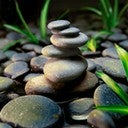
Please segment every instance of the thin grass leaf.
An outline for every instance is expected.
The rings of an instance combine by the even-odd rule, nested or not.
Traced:
[[[58,20],[62,19],[62,18],[68,14],[70,10],[68,9],[62,13],[57,19]]]
[[[120,106],[116,105],[112,105],[110,106],[96,106],[97,109],[105,111],[109,111],[118,113],[127,114],[128,114],[128,106]]]
[[[118,8],[119,4],[119,1],[118,0],[114,0],[113,15],[113,18],[115,23],[118,19],[118,10],[119,6]]]
[[[4,52],[11,48],[12,47],[16,45],[16,44],[21,42],[20,38],[19,40],[16,40],[9,42],[9,44],[3,47],[2,50]]]
[[[95,8],[91,7],[84,7],[79,10],[87,10],[95,13],[100,16],[102,15],[101,11]]]
[[[44,39],[46,39],[47,35],[47,26],[46,28],[47,22],[48,13],[49,5],[51,0],[45,0],[45,3],[41,11],[40,21],[40,25],[41,37]]]
[[[16,10],[21,21],[28,34],[29,38],[31,38],[32,41],[38,44],[39,42],[35,35],[33,35],[33,34],[29,28],[29,27],[25,21],[20,10],[18,3],[17,4],[16,0],[15,1],[16,9]]]
[[[116,44],[115,43],[116,50],[123,65],[123,67],[128,81],[128,52]]]
[[[104,73],[100,71],[98,71],[97,70],[96,75],[104,81],[116,94],[128,105],[128,94],[123,91],[122,89],[114,80]]]

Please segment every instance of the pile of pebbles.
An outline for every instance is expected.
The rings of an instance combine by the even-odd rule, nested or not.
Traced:
[[[28,44],[24,43],[14,51],[15,50],[8,50],[6,53],[0,52],[0,63],[1,61],[0,70],[0,128],[5,128],[72,128],[125,128],[128,124],[122,125],[123,122],[119,120],[126,117],[121,114],[117,114],[110,112],[106,112],[95,109],[95,105],[114,105],[112,104],[124,105],[123,101],[106,85],[101,81],[98,82],[98,79],[93,72],[97,69],[103,70],[112,76],[116,78],[125,79],[125,75],[118,57],[114,53],[113,58],[106,57],[94,58],[87,58],[83,57],[79,47],[84,45],[89,38],[84,34],[76,27],[72,27],[69,21],[65,20],[57,20],[49,23],[48,26],[52,34],[51,39],[51,44],[44,47],[43,45]],[[125,85],[120,83],[120,85],[124,91],[128,92],[128,87]],[[110,68],[110,66],[115,65],[115,64],[121,68]],[[106,51],[104,51],[103,55],[106,55]],[[120,121],[120,125],[118,122]]]

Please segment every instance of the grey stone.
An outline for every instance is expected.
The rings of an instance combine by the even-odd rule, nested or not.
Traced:
[[[56,83],[59,82],[64,82],[72,80],[77,78],[78,77],[86,70],[87,66],[87,62],[81,57],[77,57],[79,58],[71,58],[57,59],[53,58],[55,59],[51,59],[45,64],[44,69],[44,73],[47,78],[52,81]]]
[[[120,42],[119,45],[125,49],[128,50],[128,40],[127,40]]]
[[[119,58],[118,54],[115,48],[116,47],[110,47],[108,48],[104,50],[103,49],[102,55],[105,57],[109,57],[117,59]]]
[[[62,128],[91,128],[91,127],[86,125],[75,124],[73,125],[65,126]]]
[[[0,122],[0,128],[12,128],[9,124]]]
[[[55,102],[48,98],[42,96],[34,95],[30,95],[28,96],[22,96],[13,100],[12,100],[3,107],[0,113],[0,117],[2,121],[5,121],[12,124],[14,127],[29,128],[42,128],[55,127],[56,124],[60,122],[59,121],[62,115],[61,109]]]
[[[69,27],[70,23],[69,21],[65,20],[55,20],[57,21],[53,21],[48,24],[48,28],[51,30],[62,30]]]
[[[29,62],[32,57],[32,56],[26,53],[17,53],[13,55],[11,59],[13,62],[18,61],[22,61]]]
[[[109,41],[104,41],[106,42],[102,42],[101,45],[104,49],[105,48],[113,47],[115,45],[113,43]]]
[[[25,62],[20,61],[12,63],[5,68],[4,71],[5,76],[12,77],[10,78],[14,79],[28,72],[29,71],[28,64]]]
[[[5,68],[12,63],[13,63],[13,61],[9,59],[9,60],[6,61],[2,63],[1,64],[2,67]]]
[[[80,32],[78,36],[76,37],[70,37],[70,38],[58,35],[52,35],[50,39],[53,45],[58,46],[56,47],[66,48],[70,48],[79,47],[85,44],[85,43],[88,39],[88,37],[84,34]]]
[[[92,126],[98,128],[116,128],[116,127],[113,120],[112,120],[111,116],[110,116],[106,113],[102,111],[98,110],[93,110],[89,115],[87,119],[87,122]]]
[[[7,58],[5,54],[1,51],[0,52],[0,62],[6,60]]]
[[[12,56],[18,52],[11,50],[7,50],[5,53],[6,57],[7,56],[10,60]]]
[[[87,70],[90,71],[95,70],[96,66],[94,62],[90,59],[86,59],[88,64]]]
[[[12,40],[17,40],[22,38],[23,36],[20,34],[16,32],[9,32],[6,36],[7,39]]]
[[[69,103],[68,107],[69,115],[71,119],[79,121],[77,120],[81,121],[79,120],[83,121],[81,120],[86,120],[88,116],[88,115],[93,109],[94,105],[93,98],[82,98],[75,100]]]
[[[30,64],[30,65],[32,69],[32,71],[39,72],[43,72],[43,70],[44,66],[47,61],[47,58],[41,55],[40,56],[34,57],[31,59]]]
[[[9,45],[10,41],[10,40],[4,38],[0,38],[0,50],[1,50],[7,45]]]
[[[6,91],[11,88],[15,85],[15,83],[12,79],[5,77],[0,76],[0,92],[5,91]]]
[[[61,57],[59,58],[64,57],[76,56],[81,54],[79,49],[77,48],[60,48],[52,45],[48,45],[50,46],[47,46],[42,49],[42,53],[44,56],[51,57],[56,57],[58,58]]]

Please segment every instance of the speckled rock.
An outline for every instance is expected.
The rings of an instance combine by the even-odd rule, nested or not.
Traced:
[[[17,62],[11,63],[11,64],[7,66],[4,70],[4,75],[12,78],[13,79],[14,79],[28,72],[29,71],[28,64],[25,62],[19,61]]]
[[[70,27],[70,28],[65,29],[61,31],[58,31],[52,30],[50,31],[54,34],[65,36],[78,36],[78,35],[80,31],[78,28],[74,27]]]
[[[12,100],[3,107],[0,113],[0,117],[2,121],[8,122],[12,124],[12,125],[16,127],[27,128],[46,128],[51,127],[53,128],[58,126],[55,126],[59,121],[62,115],[62,113],[60,107],[54,102],[50,99],[42,96],[32,95],[29,96],[22,96],[13,100]]]
[[[39,72],[43,72],[43,70],[44,66],[47,61],[47,58],[41,55],[40,56],[34,57],[31,59],[30,64],[30,65],[32,69],[32,71]]]
[[[64,49],[66,48],[60,48],[52,45],[48,45],[50,46],[47,46],[42,49],[42,53],[44,56],[51,57],[59,57],[57,58],[62,57],[67,57],[79,55],[81,54],[79,49],[77,48],[68,48]]]
[[[125,78],[125,74],[121,61],[119,59],[115,59],[106,57],[101,57],[93,60],[95,63],[96,64],[102,67],[103,70],[110,75],[117,78]]]
[[[106,113],[99,110],[93,110],[89,115],[87,119],[87,121],[92,127],[101,128],[116,128],[116,127],[113,120],[112,120],[111,116],[110,116]]]
[[[15,62],[16,61],[22,61],[29,62],[32,57],[32,56],[26,53],[17,53],[13,55],[11,59],[11,60]]]
[[[95,105],[103,106],[112,105],[125,105],[125,103],[117,96],[118,95],[114,93],[107,85],[103,84],[98,87],[97,88],[94,93],[94,101]],[[118,113],[119,114],[115,113],[110,112],[112,113],[108,112],[112,115],[112,117],[116,119],[121,117],[124,116]]]
[[[12,128],[9,124],[0,122],[0,128]]]
[[[85,60],[83,58],[79,57],[77,58],[71,58],[67,59],[69,58],[59,59],[51,59],[45,64],[44,69],[44,73],[47,78],[52,81],[56,83],[59,82],[64,82],[75,79],[78,77],[86,70],[87,66],[87,62],[85,62]]]
[[[56,47],[69,48],[79,47],[85,44],[85,43],[88,39],[88,37],[84,34],[80,32],[78,36],[76,37],[70,37],[70,38],[58,35],[52,35],[50,39],[53,45],[58,46]]]
[[[93,109],[94,105],[93,98],[81,98],[76,100],[75,100],[69,103],[68,108],[69,114],[71,119],[78,121],[86,120],[88,116],[88,115]]]
[[[15,83],[12,79],[5,77],[0,76],[0,93],[2,91],[6,91],[11,88],[15,85]]]
[[[125,49],[128,50],[128,40],[127,40],[120,42],[119,45]]]
[[[53,21],[48,24],[48,28],[51,30],[62,30],[68,28],[70,24],[70,22],[66,20],[55,20],[57,21]]]
[[[105,57],[109,57],[113,58],[118,59],[119,57],[116,51],[115,47],[110,47],[108,48],[104,50],[103,49],[102,55]]]

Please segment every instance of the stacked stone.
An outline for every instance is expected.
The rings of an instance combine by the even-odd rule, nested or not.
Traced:
[[[45,63],[43,70],[45,75],[37,77],[27,82],[25,89],[27,94],[33,94],[56,93],[57,90],[60,90],[67,86],[72,83],[74,84],[75,83],[82,88],[84,88],[80,86],[84,86],[87,81],[85,82],[85,78],[87,80],[89,76],[89,78],[93,79],[93,78],[92,74],[90,77],[90,74],[86,76],[86,72],[87,66],[87,61],[81,55],[81,53],[78,47],[82,46],[87,41],[88,37],[79,30],[78,28],[70,26],[70,22],[65,20],[58,20],[52,22],[48,24],[48,27],[51,31],[53,35],[52,35],[50,39],[52,44],[47,46],[42,49],[42,54],[50,59]],[[84,73],[84,78],[79,80],[78,80]],[[95,77],[94,80],[95,78],[97,82],[97,80]],[[86,87],[87,86],[83,87],[86,88]],[[79,90],[78,87],[77,90]],[[84,83],[81,82],[83,81]]]

